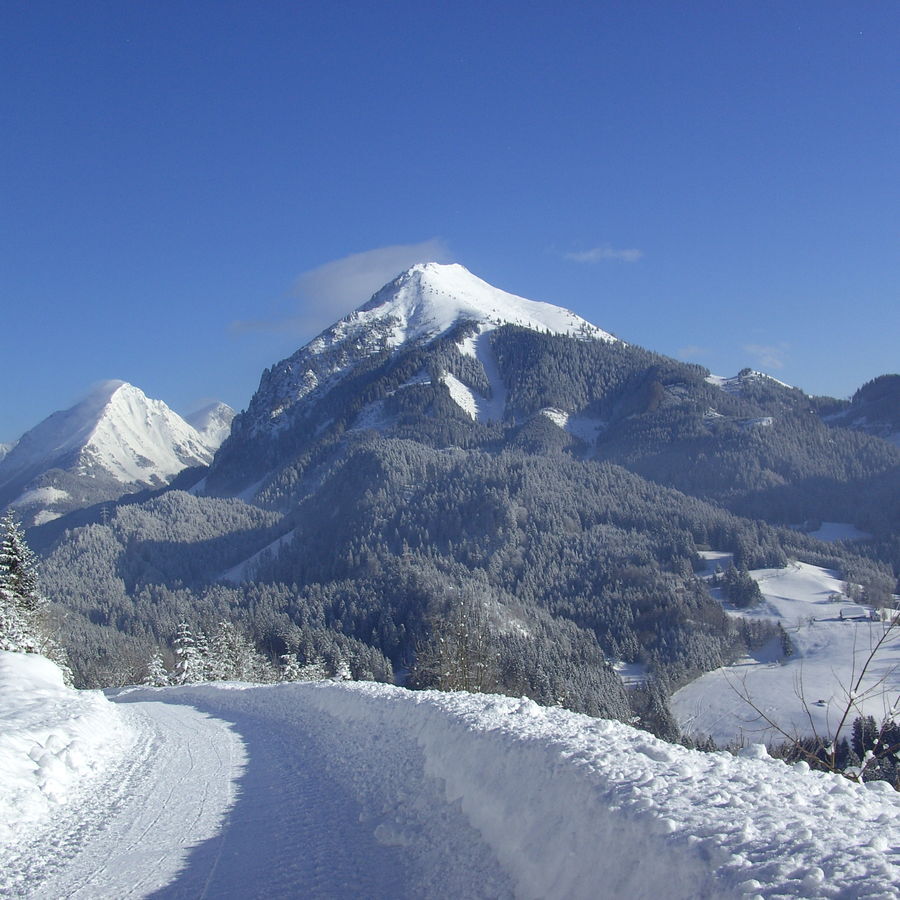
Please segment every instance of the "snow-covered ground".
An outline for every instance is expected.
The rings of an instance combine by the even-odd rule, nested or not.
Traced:
[[[742,758],[684,750],[622,724],[539,707],[530,701],[486,695],[416,693],[377,684],[308,683],[259,686],[228,684],[162,689],[124,689],[109,702],[96,695],[64,690],[43,661],[4,654],[0,689],[15,738],[4,743],[0,798],[32,793],[40,762],[25,747],[55,734],[69,741],[82,717],[98,746],[113,734],[116,746],[79,775],[83,783],[55,799],[53,811],[23,827],[7,828],[0,850],[0,893],[14,896],[83,898],[300,896],[337,898],[424,897],[559,898],[900,897],[900,796],[883,783],[866,786],[769,759],[759,747],[748,748]],[[17,821],[17,808],[5,801],[1,819],[8,827]]]
[[[872,535],[860,530],[850,523],[826,522],[822,522],[818,529],[809,533],[810,536],[819,540],[827,542],[844,541],[852,541],[870,539]]]
[[[100,691],[73,691],[64,685],[61,672],[54,664],[40,656],[0,651],[0,859],[9,848],[56,816],[58,810],[70,802],[77,803],[102,775],[131,749],[134,735],[117,708],[112,706]],[[0,886],[9,887],[9,869],[1,865]]]
[[[733,614],[782,624],[794,648],[794,654],[783,659],[779,640],[765,646],[752,656],[704,675],[675,693],[671,706],[682,729],[688,733],[711,736],[719,743],[758,741],[781,743],[785,738],[770,727],[741,695],[745,696],[790,735],[832,736],[849,700],[848,693],[885,625],[868,620],[868,609],[854,604],[841,595],[844,584],[833,571],[797,562],[785,568],[751,571],[764,596],[763,605]],[[887,640],[871,664],[855,701],[856,707],[842,736],[848,736],[853,719],[861,712],[881,720],[900,690],[900,632]],[[708,562],[726,567],[730,557],[720,554]]]

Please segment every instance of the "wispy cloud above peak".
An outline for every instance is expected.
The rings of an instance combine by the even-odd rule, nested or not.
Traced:
[[[289,332],[301,336],[312,336],[336,321],[371,297],[379,288],[416,263],[429,262],[447,263],[453,260],[445,240],[434,238],[415,244],[393,245],[353,254],[330,261],[300,274],[295,281],[290,296],[299,303],[295,314],[270,320],[236,322],[232,324],[232,331],[238,333],[254,331]]]
[[[603,244],[584,251],[564,253],[564,258],[572,262],[590,264],[607,261],[616,261],[632,263],[639,261],[643,256],[643,251],[635,248],[617,249],[608,244]]]

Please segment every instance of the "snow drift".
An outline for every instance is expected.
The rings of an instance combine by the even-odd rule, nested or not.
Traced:
[[[813,772],[803,763],[791,767],[769,758],[760,744],[746,749],[741,759],[725,753],[705,754],[670,745],[620,723],[540,707],[529,700],[459,694],[414,694],[376,685],[340,687],[305,688],[311,703],[343,726],[333,731],[341,747],[354,750],[354,786],[362,798],[389,804],[390,784],[372,771],[371,760],[400,752],[400,745],[414,739],[421,756],[415,776],[438,780],[448,803],[457,804],[510,876],[516,897],[721,897],[731,895],[845,896],[900,897],[899,795],[883,782],[860,787],[838,776]],[[402,811],[395,826],[404,834],[415,834]]]
[[[65,686],[61,671],[52,662],[38,655],[0,651],[0,856],[4,846],[18,841],[32,827],[42,824],[62,805],[77,800],[97,776],[122,758],[133,737],[119,710],[100,691],[76,691]]]

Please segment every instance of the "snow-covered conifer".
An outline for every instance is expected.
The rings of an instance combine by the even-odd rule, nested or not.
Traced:
[[[13,597],[17,607],[27,613],[36,612],[46,601],[39,591],[36,569],[36,557],[26,543],[22,529],[12,512],[8,512],[0,525],[3,531],[3,538],[0,544],[0,590],[8,593]]]
[[[289,653],[284,653],[280,658],[282,666],[279,675],[281,681],[286,682],[293,682],[302,680],[301,675],[301,666],[299,660],[295,654]]]
[[[0,545],[0,649],[18,652],[42,653],[59,665],[68,683],[72,680],[65,652],[49,634],[41,614],[47,602],[39,588],[36,567],[36,557],[26,543],[22,530],[12,513],[8,512],[0,524],[3,535]]]
[[[21,612],[17,607],[13,597],[0,586],[0,650],[35,653],[39,652],[38,643]]]
[[[159,687],[168,686],[170,682],[169,674],[165,667],[161,651],[157,648],[153,653],[148,664],[146,674],[143,683],[148,686]]]
[[[216,670],[216,666],[213,657],[214,655],[208,638],[202,629],[198,629],[194,637],[194,639],[198,662],[198,670],[197,681],[208,681],[217,679]]]
[[[173,683],[179,685],[190,684],[199,682],[203,680],[202,663],[191,628],[187,623],[182,622],[179,626],[177,635],[174,642],[176,657],[176,664],[172,679]]]
[[[344,658],[340,657],[336,662],[334,680],[341,681],[352,680],[352,675],[350,665]]]

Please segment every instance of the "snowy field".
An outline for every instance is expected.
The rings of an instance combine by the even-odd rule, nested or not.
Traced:
[[[844,585],[833,571],[797,562],[785,568],[751,571],[764,596],[764,603],[738,615],[781,623],[795,650],[792,656],[783,660],[777,639],[752,656],[704,675],[675,693],[671,705],[682,730],[690,734],[711,736],[721,745],[737,742],[780,742],[784,740],[740,695],[748,696],[759,710],[791,735],[832,736],[849,701],[848,694],[885,625],[867,620],[868,609],[854,604],[840,595]],[[900,691],[900,630],[881,647],[857,693],[854,710],[841,736],[849,736],[853,718],[863,713],[881,720]],[[727,564],[727,555],[709,553],[710,561]]]
[[[381,685],[324,683],[253,686],[229,684],[119,691],[113,701],[65,690],[49,674],[45,662],[2,653],[2,695],[13,727],[4,739],[0,797],[33,796],[48,761],[28,748],[57,736],[59,746],[87,729],[100,746],[112,735],[116,746],[87,769],[63,763],[83,783],[52,798],[27,828],[10,828],[26,801],[2,806],[5,841],[0,847],[0,892],[7,896],[76,898],[293,896],[333,898],[563,898],[900,897],[900,796],[883,783],[860,787],[841,778],[771,760],[756,746],[739,758],[684,750],[617,723],[539,707],[530,701],[483,695],[415,693]],[[41,721],[34,710],[48,702]]]
[[[865,540],[873,536],[858,529],[853,525],[848,523],[830,522],[822,522],[819,528],[814,531],[808,532],[809,536],[825,542],[848,541],[852,541]]]

